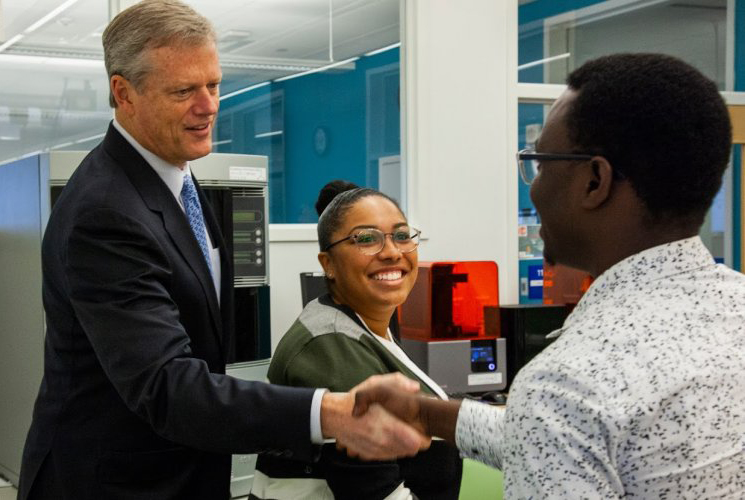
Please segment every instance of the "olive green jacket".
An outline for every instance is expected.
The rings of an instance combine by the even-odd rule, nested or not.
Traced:
[[[334,498],[375,499],[394,498],[403,487],[408,488],[416,497],[424,499],[457,499],[459,490],[462,468],[462,462],[457,451],[441,441],[435,441],[429,449],[413,458],[382,462],[363,462],[349,458],[332,444],[324,445],[318,462],[311,464],[261,455],[257,463],[257,471],[251,498],[267,499]],[[327,294],[308,304],[280,342],[272,359],[268,374],[271,383],[302,387],[323,387],[333,391],[347,391],[372,375],[399,372],[415,380],[419,380],[417,376],[374,337],[350,308],[334,303]],[[422,382],[422,391],[429,394],[434,393]]]

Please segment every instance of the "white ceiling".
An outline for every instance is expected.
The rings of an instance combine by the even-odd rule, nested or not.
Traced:
[[[222,55],[224,59],[239,60],[254,58],[328,60],[330,18],[333,23],[334,55],[338,52],[341,59],[396,42],[399,36],[398,22],[399,10],[398,0],[186,0],[186,2],[209,18],[215,25],[219,38],[231,42],[225,44]],[[48,49],[71,53],[101,54],[100,36],[109,19],[107,0],[78,0],[74,4],[12,47],[9,51]],[[0,40],[7,40],[25,30],[36,21],[62,4],[63,0],[0,0]]]
[[[108,85],[102,63],[101,34],[109,19],[109,4],[131,5],[133,0],[79,0],[31,33],[23,34],[29,27],[61,5],[66,0],[0,0],[0,46],[20,33],[24,37],[0,52],[0,161],[54,145],[87,138],[104,129],[112,114],[107,105]],[[399,41],[399,0],[184,0],[190,5],[210,19],[216,28],[224,75],[223,93],[254,84],[352,57]],[[95,104],[92,108],[84,99],[94,95]],[[91,144],[79,143],[81,149]],[[27,56],[20,61],[17,56]]]

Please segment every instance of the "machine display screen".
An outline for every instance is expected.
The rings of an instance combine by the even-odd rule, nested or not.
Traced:
[[[471,351],[471,369],[473,373],[482,372],[492,372],[496,371],[495,340],[491,339],[482,339],[480,340],[472,340],[470,349]]]
[[[257,222],[262,220],[261,215],[258,211],[246,210],[236,210],[233,215],[234,223],[238,224],[248,222]]]

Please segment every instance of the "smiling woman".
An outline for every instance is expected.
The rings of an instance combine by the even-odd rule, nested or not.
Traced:
[[[404,216],[394,202],[376,191],[369,189],[356,189],[340,194],[340,201],[332,204],[328,211],[334,211],[341,205],[345,210],[332,234],[334,242],[323,246],[318,258],[330,282],[329,286],[331,295],[337,302],[346,304],[362,317],[372,331],[381,337],[385,337],[388,324],[395,308],[404,302],[416,279],[418,259],[416,250],[419,232],[409,227]],[[331,218],[335,214],[323,212],[318,226],[324,226],[324,218]]]
[[[446,399],[444,392],[409,359],[391,336],[389,324],[396,308],[405,301],[416,280],[418,264],[417,253],[419,231],[409,226],[406,218],[394,200],[376,190],[336,181],[323,188],[316,208],[321,214],[318,226],[320,252],[318,258],[325,271],[329,293],[309,303],[278,345],[267,375],[272,383],[308,387],[326,387],[333,391],[346,391],[373,375],[398,372],[420,382],[422,393]],[[282,499],[313,498],[406,499],[413,498],[444,499],[457,498],[460,486],[462,463],[457,452],[436,440],[429,450],[413,458],[387,462],[363,462],[347,457],[332,444],[325,445],[319,462],[311,466],[263,455],[259,458],[251,497]],[[332,198],[334,189],[343,191]]]

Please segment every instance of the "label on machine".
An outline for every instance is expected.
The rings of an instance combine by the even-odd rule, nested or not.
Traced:
[[[264,168],[241,166],[229,166],[229,180],[248,181],[267,181],[267,176],[266,169]]]
[[[468,385],[470,386],[492,384],[501,384],[503,379],[501,372],[488,372],[486,373],[474,373],[468,375]]]

